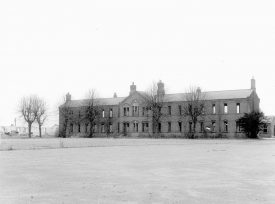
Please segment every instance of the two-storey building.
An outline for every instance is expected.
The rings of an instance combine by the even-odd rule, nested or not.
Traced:
[[[245,113],[253,111],[258,111],[260,100],[256,92],[256,83],[254,77],[251,81],[251,85],[250,89],[231,90],[203,92],[205,97],[205,114],[199,118],[196,131],[200,137],[242,137],[243,135],[239,126],[236,121]],[[126,97],[117,97],[115,93],[113,98],[103,98],[95,99],[96,104],[100,104],[101,110],[100,117],[93,126],[94,136],[99,137],[112,136],[143,137],[148,137],[152,135],[152,116],[150,112],[146,107],[145,100],[145,92],[138,91],[134,82],[130,87],[130,94]],[[181,113],[186,101],[185,93],[171,94],[165,94],[164,87],[164,83],[160,81],[157,85],[158,87],[158,93],[163,93],[163,108],[164,115],[161,119],[159,126],[160,135],[164,137],[186,137],[192,129],[192,121]],[[65,105],[60,106],[60,110],[65,107],[69,109],[70,119],[67,124],[66,133],[67,136],[84,136],[89,134],[91,124],[87,121],[83,120],[76,120],[84,114],[83,111],[89,102],[89,99],[79,100],[71,100],[71,95],[67,94]],[[60,131],[64,126],[64,115],[59,113]]]

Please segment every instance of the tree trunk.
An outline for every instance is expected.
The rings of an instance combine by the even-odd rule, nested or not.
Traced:
[[[90,122],[90,128],[89,137],[92,138],[93,136],[93,124],[94,123]]]
[[[30,123],[28,123],[28,133],[30,139],[31,137],[31,128],[32,124]]]
[[[41,125],[39,123],[39,133],[40,139],[42,137],[41,130]]]

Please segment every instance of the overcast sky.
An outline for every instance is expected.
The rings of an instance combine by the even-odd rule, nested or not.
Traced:
[[[238,0],[225,1],[219,0],[194,0],[190,1],[160,0],[142,0],[134,1],[130,0],[70,1],[49,0],[45,1],[29,0],[10,0],[0,2],[0,68],[1,72],[0,89],[1,93],[0,108],[0,125],[9,125],[13,123],[15,118],[19,118],[17,111],[20,98],[30,94],[36,94],[44,98],[48,102],[50,117],[47,125],[57,123],[57,107],[63,95],[70,91],[73,99],[81,99],[89,89],[95,88],[101,97],[112,97],[115,91],[120,96],[127,96],[129,92],[129,85],[134,81],[138,90],[146,90],[153,81],[163,80],[168,93],[184,92],[190,85],[199,85],[205,91],[217,90],[246,89],[250,88],[250,79],[254,76],[256,80],[257,92],[261,100],[260,106],[266,115],[275,115],[275,11],[275,4],[273,0],[268,1]]]

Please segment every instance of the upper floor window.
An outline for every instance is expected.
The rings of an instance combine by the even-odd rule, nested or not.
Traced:
[[[216,105],[214,104],[212,104],[212,114],[216,114]]]
[[[127,116],[129,116],[129,107],[124,107],[123,111],[124,109],[124,114],[122,115]]]
[[[238,115],[240,112],[240,103],[237,103],[236,106],[236,110]]]
[[[171,106],[168,106],[168,114],[171,115]]]
[[[224,103],[224,113],[227,114],[228,112],[228,107],[227,103]]]
[[[132,106],[132,116],[137,116],[138,114],[138,106]]]
[[[110,108],[109,115],[110,118],[114,117],[113,116],[113,112],[112,108]]]
[[[180,105],[178,106],[179,110],[179,115],[182,115],[182,106]]]
[[[105,112],[106,111],[102,110],[102,115],[103,119],[105,116]]]

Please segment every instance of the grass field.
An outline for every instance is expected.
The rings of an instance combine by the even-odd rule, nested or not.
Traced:
[[[275,203],[275,140],[181,140],[119,139],[99,139],[85,140],[65,140],[64,145],[72,144],[76,141],[81,144],[90,142],[88,148],[68,148],[6,151],[0,151],[0,203],[217,203]],[[27,143],[31,143],[37,147],[45,143],[55,144],[54,140],[24,140],[23,145],[19,145],[20,140],[1,142],[6,144],[17,143],[23,150]]]

